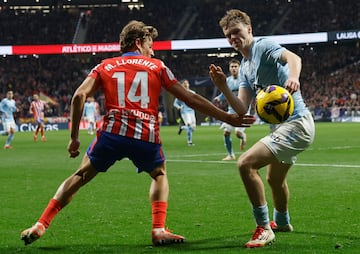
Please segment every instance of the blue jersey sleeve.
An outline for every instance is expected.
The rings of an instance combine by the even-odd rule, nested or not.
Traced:
[[[179,99],[175,98],[174,103],[173,101],[173,106],[177,108],[181,107],[181,105]]]

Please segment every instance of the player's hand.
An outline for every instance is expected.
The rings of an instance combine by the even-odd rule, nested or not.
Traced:
[[[291,78],[291,77],[286,81],[285,86],[285,88],[292,94],[297,91],[298,91],[299,87],[300,89],[300,84],[298,79],[294,78]]]
[[[212,81],[217,87],[221,90],[222,87],[226,86],[226,78],[227,78],[225,74],[220,66],[216,66],[213,64],[212,63],[209,67],[209,74]]]
[[[79,149],[80,145],[80,141],[76,139],[76,140],[71,139],[69,142],[67,149],[69,153],[69,157],[73,158],[77,157],[80,153],[78,149]]]
[[[214,103],[219,103],[220,101],[221,100],[217,97],[216,96],[213,100]]]
[[[230,118],[229,124],[236,127],[250,127],[250,125],[254,123],[256,120],[255,116],[251,115],[240,115],[240,116],[236,114],[229,114]]]

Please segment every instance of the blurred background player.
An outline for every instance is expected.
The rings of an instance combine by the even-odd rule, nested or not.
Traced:
[[[87,124],[88,133],[91,135],[93,135],[95,130],[96,130],[96,119],[98,112],[98,110],[95,102],[94,97],[88,97],[84,105],[83,113],[83,117],[85,121]]]
[[[99,104],[95,99],[95,97],[93,97],[93,101],[95,105],[96,112],[95,113],[95,130],[96,132],[99,128],[100,130],[101,124],[101,109]]]
[[[183,130],[186,130],[187,136],[187,142],[188,146],[194,146],[193,141],[193,132],[195,131],[196,127],[196,118],[194,109],[193,109],[187,105],[184,101],[182,101],[177,98],[174,99],[173,105],[180,113],[181,118],[184,124],[185,125],[181,125],[181,121],[180,120],[178,134],[180,135]],[[180,82],[183,87],[187,90],[192,93],[196,92],[190,89],[189,80],[185,79]]]
[[[13,99],[14,95],[12,90],[7,92],[7,97],[3,99],[0,103],[0,112],[2,113],[1,118],[2,116],[2,122],[5,133],[8,136],[4,147],[6,149],[10,149],[12,148],[11,144],[14,138],[14,134],[15,134],[17,128],[14,117],[14,113],[17,111],[16,104],[15,100]]]
[[[163,153],[158,121],[159,99],[163,88],[176,97],[203,113],[238,126],[248,126],[256,120],[252,117],[240,117],[235,114],[229,114],[219,109],[202,96],[192,93],[182,87],[173,74],[161,60],[152,58],[153,52],[153,40],[157,35],[157,30],[153,27],[138,21],[130,21],[121,31],[120,36],[121,56],[105,59],[92,70],[75,92],[72,98],[70,115],[71,121],[71,127],[70,140],[67,148],[71,158],[77,157],[80,153],[79,128],[86,98],[93,96],[99,90],[103,91],[105,98],[105,107],[107,111],[103,119],[104,123],[84,155],[81,163],[77,170],[61,184],[36,223],[31,227],[21,232],[21,240],[29,244],[40,238],[45,232],[54,218],[65,206],[69,204],[80,188],[89,182],[100,172],[105,172],[116,162],[128,157],[137,168],[138,172],[147,172],[152,179],[149,194],[152,210],[152,228],[151,233],[153,245],[180,243],[184,241],[184,237],[170,232],[165,226],[167,211],[169,190],[164,151]]]
[[[44,112],[45,110],[48,106],[46,102],[40,99],[38,94],[34,94],[33,96],[33,100],[30,105],[29,113],[33,115],[36,126],[36,128],[34,132],[33,137],[34,142],[36,142],[38,133],[40,130],[41,140],[46,143],[46,138],[44,134],[44,116],[45,116]]]
[[[226,82],[229,88],[233,94],[237,96],[239,88],[239,83],[240,81],[238,77],[239,73],[240,61],[232,58],[229,62],[229,71],[231,75],[227,77]],[[228,154],[223,160],[225,161],[236,160],[236,157],[232,147],[232,142],[231,133],[234,127],[226,123],[222,123],[220,129],[224,129],[224,144]],[[245,128],[235,127],[235,133],[236,137],[240,139],[240,150],[244,150],[244,147],[246,143],[246,137]],[[223,93],[222,93],[213,99],[217,103],[226,101],[226,98]],[[235,113],[232,107],[228,103],[228,113]]]
[[[163,120],[163,114],[160,110],[158,113],[158,120],[159,126],[162,126]]]
[[[258,90],[259,85],[265,87],[271,84],[277,84],[287,89],[293,96],[295,107],[293,113],[286,122],[271,127],[271,133],[261,139],[239,157],[237,164],[241,178],[252,206],[252,211],[256,224],[256,229],[252,237],[244,246],[248,248],[262,247],[272,243],[275,239],[274,231],[282,231],[289,232],[293,231],[288,210],[289,196],[289,190],[286,178],[289,170],[296,160],[299,153],[307,149],[314,140],[315,132],[314,120],[301,95],[299,79],[302,65],[300,57],[272,40],[265,38],[254,39],[250,17],[245,12],[235,9],[231,9],[223,16],[219,24],[230,45],[243,56],[240,67],[240,84],[238,96],[234,95],[226,84],[226,77],[220,66],[210,65],[210,77],[217,86],[224,94],[235,111],[240,115],[246,114]],[[266,200],[265,187],[259,172],[262,167],[267,167],[267,181],[271,187],[274,209],[274,221],[270,223],[268,205]]]

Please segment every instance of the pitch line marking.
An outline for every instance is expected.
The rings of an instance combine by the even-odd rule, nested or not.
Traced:
[[[338,164],[321,164],[305,163],[295,163],[294,166],[298,166],[309,167],[307,166],[316,167],[328,167],[345,168],[360,168],[360,165],[354,165]]]
[[[311,147],[306,150],[306,151],[310,150],[314,151],[312,150],[338,150],[351,149],[355,149],[360,148],[360,146],[336,146],[332,147],[325,147],[313,148]],[[217,156],[226,156],[226,152],[222,152],[224,153],[215,153],[197,154],[187,154],[176,156],[171,155],[173,156],[171,157],[179,157],[183,158],[188,157],[200,157]],[[242,153],[241,151],[240,154]]]
[[[359,146],[334,146],[332,147],[325,147],[313,148],[311,147],[306,150],[340,150],[351,149],[355,149],[360,148]]]
[[[311,163],[295,163],[294,166],[309,167],[324,167],[343,168],[360,168],[360,165],[355,165],[335,164],[323,164],[317,163],[319,164]],[[225,164],[236,163],[236,161],[219,161],[199,160],[188,160],[172,159],[168,159],[165,161],[170,162],[190,163],[201,163],[220,164]]]

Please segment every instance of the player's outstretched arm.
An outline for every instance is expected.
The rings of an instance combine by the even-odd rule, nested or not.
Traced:
[[[229,114],[226,112],[213,105],[210,101],[203,97],[197,94],[192,93],[185,89],[178,83],[169,88],[168,91],[176,97],[184,102],[190,107],[202,113],[213,117],[217,119],[228,123],[234,126],[241,127],[247,127],[255,121],[255,118],[252,116],[248,116],[233,114]]]

